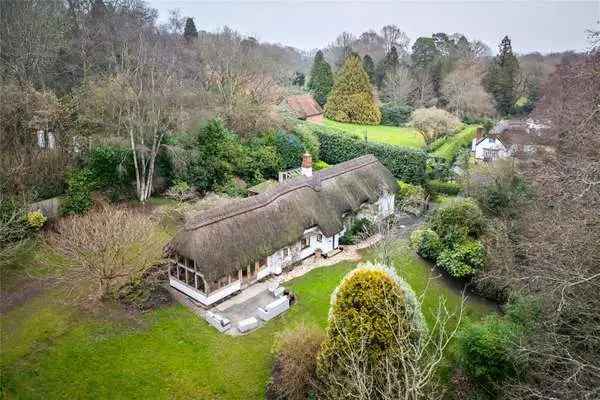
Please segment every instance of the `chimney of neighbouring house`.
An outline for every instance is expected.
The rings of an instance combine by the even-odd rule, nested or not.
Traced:
[[[310,153],[306,152],[303,156],[302,164],[301,169],[302,175],[306,176],[307,177],[311,177],[312,175],[312,157]]]

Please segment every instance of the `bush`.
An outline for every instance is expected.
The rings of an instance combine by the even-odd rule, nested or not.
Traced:
[[[451,181],[431,180],[426,182],[425,187],[428,192],[432,194],[443,194],[451,196],[455,196],[461,192],[461,188],[459,184],[455,182]]]
[[[456,130],[461,124],[458,118],[444,110],[434,107],[429,108],[424,108],[416,109],[412,114],[410,124],[424,136],[426,142],[429,143],[441,136],[450,134]]]
[[[316,171],[322,170],[327,168],[331,166],[325,162],[321,160],[319,160],[313,164],[313,169]]]
[[[438,138],[433,141],[428,145],[427,146],[427,150],[431,152],[432,152],[438,149],[443,145],[448,142],[448,140],[452,137],[448,136],[443,136]]]
[[[216,186],[215,189],[216,192],[225,194],[231,197],[245,197],[247,194],[247,185],[242,181],[238,179],[234,178],[230,178],[223,183]]]
[[[299,167],[301,164],[302,156],[305,151],[304,147],[300,139],[295,135],[281,131],[278,131],[275,137],[275,141],[277,149],[282,161],[282,169],[287,170]]]
[[[447,242],[449,237],[465,234],[469,236],[476,237],[482,233],[484,229],[485,221],[483,214],[477,204],[471,199],[466,198],[464,199],[454,199],[434,211],[430,217],[428,223],[430,228],[436,232],[443,241]]]
[[[447,141],[433,152],[433,156],[445,159],[449,165],[452,165],[461,151],[470,147],[473,139],[476,134],[477,126],[468,126],[458,132],[452,136],[449,137]]]
[[[40,229],[45,223],[47,219],[43,214],[41,211],[29,211],[26,216],[27,224],[32,228],[36,230]]]
[[[497,317],[490,317],[482,323],[466,325],[458,337],[459,358],[463,370],[477,383],[484,385],[489,389],[495,385],[501,384],[508,379],[520,376],[523,371],[523,367],[518,360],[514,347],[514,343],[518,337],[519,333],[515,325],[504,321]]]
[[[267,399],[305,400],[313,396],[315,391],[313,385],[316,379],[316,370],[317,356],[325,337],[323,331],[317,327],[310,327],[302,324],[294,329],[289,329],[284,331],[275,338],[274,351],[276,356],[271,379],[267,389]]]
[[[352,365],[360,365],[364,379],[373,379],[373,387],[384,385],[389,377],[385,374],[387,366],[402,369],[402,361],[394,357],[399,352],[409,352],[419,347],[420,340],[426,328],[419,304],[411,288],[396,275],[395,271],[383,266],[366,264],[360,265],[346,275],[331,296],[331,304],[328,321],[327,335],[318,358],[317,371],[327,398],[361,398],[356,395],[358,385],[350,380]],[[345,382],[344,387],[340,387],[336,382]],[[372,399],[382,398],[374,393]]]
[[[19,201],[13,198],[4,198],[2,193],[0,193],[0,249],[5,245],[12,242],[16,242],[25,239],[31,234],[31,230],[26,221],[26,210],[24,202]]]
[[[91,195],[92,191],[96,189],[97,185],[94,179],[94,176],[91,170],[87,168],[81,168],[70,173],[67,180],[68,187],[66,199],[63,208],[63,212],[66,214],[77,214],[81,215],[88,211],[92,207],[93,203]]]
[[[481,242],[473,240],[468,240],[461,243],[445,249],[439,255],[436,265],[447,271],[452,277],[460,279],[471,276],[482,270],[485,265],[485,250]]]
[[[389,102],[381,104],[380,109],[382,117],[381,124],[384,125],[399,126],[408,122],[413,111],[412,107],[401,103],[393,102]]]
[[[367,154],[373,154],[391,171],[394,176],[408,183],[415,184],[420,184],[425,181],[426,172],[427,154],[421,150],[417,150],[381,143],[370,142],[366,143],[362,140],[332,129],[314,125],[313,130],[319,138],[321,159],[329,164],[337,164]]]
[[[129,184],[135,178],[132,154],[130,149],[118,148],[114,147],[100,146],[92,149],[87,157],[86,167],[90,170],[93,180],[98,188],[118,187]]]
[[[414,242],[416,251],[420,256],[431,261],[435,261],[438,257],[443,248],[442,243],[438,235],[433,231],[429,229],[424,229],[424,230],[412,232],[416,236],[411,235],[411,243]],[[415,232],[419,232],[418,234]]]
[[[373,226],[372,222],[365,218],[361,218],[354,220],[352,224],[348,230],[340,238],[339,243],[342,245],[350,245],[354,244],[362,239],[362,238],[370,236],[373,230]]]
[[[320,148],[319,139],[315,133],[309,128],[305,125],[298,124],[293,128],[293,133],[297,135],[304,147],[305,151],[309,152],[312,156],[313,162],[320,161]]]

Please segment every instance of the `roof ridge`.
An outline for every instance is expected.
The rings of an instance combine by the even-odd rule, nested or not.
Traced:
[[[308,177],[291,181],[276,188],[274,190],[265,192],[258,195],[246,198],[234,204],[227,204],[207,212],[208,213],[224,208],[223,213],[213,216],[199,217],[200,221],[185,223],[184,231],[190,231],[250,212],[267,206],[277,200],[281,197],[300,189],[307,188],[318,191],[321,183],[325,181],[366,166],[379,162],[377,158],[372,154],[368,154],[335,165],[325,170],[315,172],[312,177]]]

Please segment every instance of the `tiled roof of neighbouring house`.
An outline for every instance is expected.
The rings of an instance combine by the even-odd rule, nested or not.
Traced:
[[[323,113],[321,106],[315,101],[311,95],[296,95],[294,96],[287,97],[285,101],[290,110],[296,115],[296,117],[304,119],[312,116],[319,115]]]

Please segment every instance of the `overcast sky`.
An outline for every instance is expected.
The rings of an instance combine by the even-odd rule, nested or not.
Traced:
[[[498,43],[506,33],[512,38],[513,49],[520,53],[539,51],[545,53],[555,51],[587,49],[589,44],[586,37],[586,29],[599,29],[600,11],[600,0],[590,1],[439,1],[435,2],[369,1],[250,1],[146,0],[151,6],[158,9],[161,21],[166,21],[168,10],[178,8],[184,16],[193,17],[198,30],[212,31],[226,25],[245,34],[253,36],[262,41],[276,42],[307,50],[324,47],[345,30],[357,35],[366,30],[379,28],[387,24],[396,24],[409,35],[412,44],[418,36],[429,36],[434,32],[463,33],[470,39],[481,39],[495,51]]]

